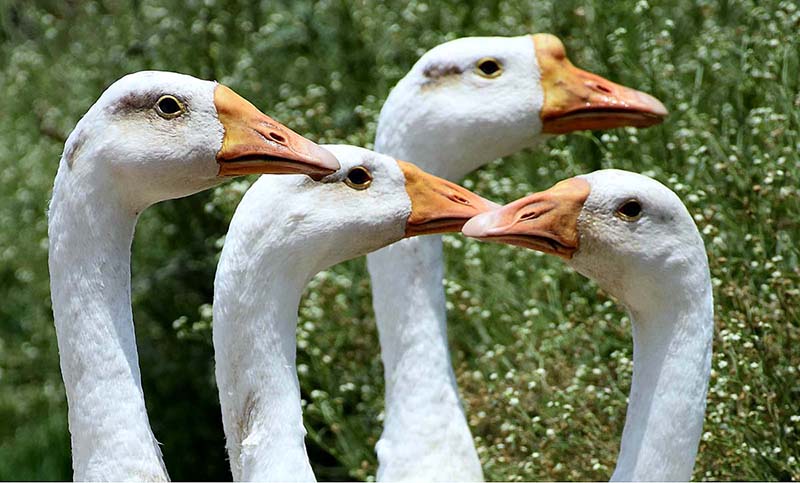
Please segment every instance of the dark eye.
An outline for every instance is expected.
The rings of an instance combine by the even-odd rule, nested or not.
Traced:
[[[156,112],[162,117],[166,119],[171,119],[179,116],[183,114],[185,110],[183,105],[176,97],[169,95],[161,96],[156,103],[155,108]]]
[[[353,189],[362,190],[367,188],[371,183],[373,178],[369,170],[362,166],[358,166],[353,168],[349,171],[345,180],[345,183]]]
[[[481,76],[489,78],[493,78],[498,76],[502,73],[502,68],[498,61],[494,59],[490,58],[484,58],[479,60],[477,64],[477,71]]]
[[[617,208],[616,215],[620,218],[626,221],[634,221],[640,218],[642,211],[642,207],[639,201],[632,199],[624,202]]]

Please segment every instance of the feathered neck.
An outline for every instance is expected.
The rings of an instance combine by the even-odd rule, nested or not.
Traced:
[[[220,261],[215,282],[214,319],[213,333],[216,364],[216,373],[228,450],[234,479],[249,481],[313,481],[315,477],[309,463],[304,443],[305,431],[302,419],[301,396],[296,369],[296,338],[297,312],[303,289],[317,268],[307,265],[285,238],[260,237],[247,230],[263,230],[263,222],[254,227],[234,217]]]
[[[158,446],[148,422],[142,390],[131,308],[130,275],[130,249],[137,217],[115,194],[108,173],[103,172],[104,163],[95,163],[97,169],[73,172],[62,159],[55,182],[49,215],[49,260],[52,302],[62,370],[69,408],[69,423],[72,440],[74,479],[79,480],[126,480],[135,479],[164,481],[168,479]]]
[[[611,481],[688,481],[691,477],[702,429],[711,363],[713,332],[713,298],[705,252],[700,250],[687,264],[688,272],[679,287],[663,287],[663,303],[630,311],[634,340],[633,377],[626,419],[617,466]]]
[[[444,266],[441,236],[426,236],[403,240],[368,255],[368,267],[372,284],[373,302],[379,334],[386,385],[384,430],[376,447],[379,464],[377,480],[415,479],[481,481],[483,474],[460,399],[450,358],[447,336],[445,300],[442,284]],[[395,87],[381,111],[375,146],[376,151],[416,163],[427,171],[451,180],[458,180],[472,170],[505,153],[486,153],[487,146],[466,131],[440,133],[441,126],[425,127],[437,117],[427,116],[425,103],[412,98],[418,95],[413,77],[406,77]]]

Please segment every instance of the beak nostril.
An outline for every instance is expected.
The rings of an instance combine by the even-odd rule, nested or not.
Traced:
[[[285,143],[286,141],[285,137],[275,132],[271,131],[269,133],[269,137],[273,140],[279,143]]]
[[[612,93],[611,89],[601,84],[596,84],[595,87],[596,90],[598,90],[607,94],[611,94]]]
[[[539,214],[535,211],[531,211],[524,214],[519,217],[519,221],[526,221],[538,218]]]
[[[452,194],[451,197],[452,200],[462,204],[468,205],[470,204],[468,200],[467,199],[456,194]]]

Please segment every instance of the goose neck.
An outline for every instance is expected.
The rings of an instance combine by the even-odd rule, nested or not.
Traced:
[[[245,238],[230,232],[221,258],[215,283],[214,322],[213,334],[216,362],[216,373],[227,443],[234,479],[250,481],[309,481],[315,479],[305,450],[300,388],[296,370],[296,340],[297,312],[302,291],[314,270],[297,261],[297,253],[284,253],[276,246],[250,247],[253,249],[236,249],[235,245]],[[240,258],[241,254],[252,254],[252,257]]]
[[[124,480],[131,479],[166,480],[167,476],[156,441],[149,426],[144,402],[131,308],[130,273],[130,249],[137,217],[115,196],[112,188],[100,177],[79,179],[62,162],[55,184],[49,214],[49,261],[52,303],[62,371],[69,409],[69,423],[72,440],[74,477],[78,480]]]
[[[449,355],[444,294],[442,289],[443,267],[441,236],[429,236],[403,240],[368,256],[368,264],[373,286],[373,301],[379,333],[386,385],[386,414],[383,434],[376,448],[379,462],[378,480],[417,479],[448,479],[468,481],[482,480],[482,472],[461,403]]]
[[[689,298],[673,297],[669,306],[646,312],[631,311],[634,344],[633,361],[633,376],[626,419],[617,466],[612,477],[615,481],[642,480],[673,481],[690,479],[702,431],[711,361],[713,330],[713,302],[709,283]]]

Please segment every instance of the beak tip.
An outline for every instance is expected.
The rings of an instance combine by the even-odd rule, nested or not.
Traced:
[[[470,237],[481,237],[486,236],[493,222],[494,218],[493,214],[503,206],[485,198],[479,197],[483,204],[479,213],[469,219],[462,227],[462,235]]]
[[[631,98],[636,100],[634,105],[643,112],[648,114],[659,121],[660,124],[669,114],[668,110],[662,102],[657,98],[647,93],[640,91],[635,91],[636,96],[631,96]]]
[[[337,158],[329,151],[323,147],[316,145],[318,151],[314,153],[320,161],[321,167],[325,169],[331,172],[326,173],[323,177],[333,173],[339,170],[341,166]]]
[[[665,118],[669,115],[669,112],[663,103],[659,100],[653,96],[647,95],[651,99],[649,99],[653,115],[654,115],[663,120]]]
[[[491,221],[491,215],[492,211],[488,211],[475,216],[468,220],[462,227],[462,234],[465,236],[475,238],[479,238],[486,235]]]

